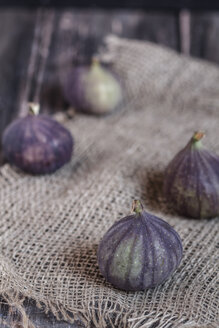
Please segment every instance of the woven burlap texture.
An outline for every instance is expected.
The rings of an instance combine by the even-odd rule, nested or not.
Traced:
[[[162,181],[165,167],[172,158],[187,142],[196,129],[205,130],[207,135],[204,142],[207,147],[219,153],[218,123],[219,113],[219,67],[181,56],[170,50],[145,42],[125,40],[110,36],[106,41],[106,47],[101,54],[103,59],[112,61],[114,69],[121,78],[126,92],[124,103],[121,109],[112,115],[101,118],[77,114],[74,119],[62,121],[75,137],[75,148],[71,163],[67,165],[54,174],[46,176],[29,176],[6,164],[0,169],[0,203],[1,213],[0,236],[1,255],[0,270],[0,294],[24,316],[24,327],[28,327],[28,319],[23,312],[22,302],[25,297],[34,299],[45,311],[50,310],[59,318],[71,321],[80,318],[87,327],[103,328],[108,327],[124,328],[157,327],[196,327],[217,326],[218,311],[217,296],[218,265],[216,250],[216,240],[218,236],[218,219],[196,220],[178,216],[166,202],[162,193]],[[102,236],[115,221],[130,213],[132,198],[140,198],[146,209],[168,221],[177,231],[182,238],[184,249],[184,256],[178,269],[169,280],[156,288],[140,292],[126,292],[115,289],[105,281],[98,269],[96,256],[97,246]]]

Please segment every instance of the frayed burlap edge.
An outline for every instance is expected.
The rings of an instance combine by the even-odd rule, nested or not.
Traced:
[[[133,311],[121,312],[117,315],[113,312],[107,310],[106,306],[95,310],[91,308],[85,309],[67,309],[60,304],[54,303],[46,300],[40,302],[36,299],[32,298],[37,308],[47,314],[51,312],[58,321],[65,321],[72,324],[80,322],[87,328],[132,328],[149,328],[153,327],[166,328],[170,327],[175,328],[185,327],[192,328],[216,328],[218,324],[210,323],[202,325],[197,325],[195,319],[190,320],[184,315],[180,315],[169,310],[163,313],[161,312],[147,312],[143,315]],[[10,317],[9,321],[1,318],[0,323],[11,328],[17,327],[18,322],[22,328],[37,328],[31,320],[25,308],[25,301],[31,300],[30,298],[21,293],[13,291],[9,291],[1,295],[0,309],[1,311],[3,305],[7,305]]]

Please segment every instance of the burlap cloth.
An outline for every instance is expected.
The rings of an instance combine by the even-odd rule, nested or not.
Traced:
[[[219,68],[210,64],[178,55],[172,51],[152,44],[109,37],[106,42],[107,46],[101,56],[106,60],[112,60],[115,70],[121,77],[127,92],[122,109],[115,114],[102,118],[80,115],[64,122],[75,137],[75,150],[71,163],[53,175],[48,176],[32,177],[6,165],[0,169],[0,205],[1,213],[0,236],[1,255],[0,270],[0,295],[23,315],[23,327],[28,327],[28,319],[25,315],[22,303],[25,297],[34,299],[45,311],[51,310],[58,318],[73,321],[78,317],[84,322],[86,327],[117,327],[121,328],[160,327],[217,327],[218,310],[217,297],[218,264],[216,249],[218,234],[217,218],[209,220],[193,220],[178,216],[165,201],[162,192],[163,170],[178,150],[182,148],[191,136],[194,130],[205,129],[207,136],[204,141],[206,146],[219,153],[219,134],[218,129],[219,107]],[[97,246],[101,237],[115,221],[129,213],[133,198],[140,198],[147,209],[168,221],[178,232],[182,238],[184,249],[183,259],[177,271],[164,285],[141,292],[126,292],[117,290],[105,281],[98,269],[96,257]]]

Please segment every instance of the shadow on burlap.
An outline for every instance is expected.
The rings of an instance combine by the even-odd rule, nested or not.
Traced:
[[[217,294],[218,266],[216,250],[216,243],[218,235],[218,219],[204,220],[196,220],[179,217],[166,203],[162,193],[162,181],[165,167],[178,150],[185,145],[195,130],[202,129],[206,131],[205,145],[219,153],[218,123],[219,115],[219,68],[201,61],[184,57],[164,48],[145,42],[131,41],[110,37],[106,41],[107,46],[101,55],[104,60],[111,60],[115,70],[121,77],[127,92],[122,110],[102,119],[78,114],[73,121],[65,121],[66,127],[70,129],[75,138],[76,148],[71,162],[58,172],[50,176],[32,177],[6,165],[0,169],[0,202],[1,214],[0,237],[1,254],[0,275],[0,292],[4,299],[22,315],[24,328],[31,325],[22,305],[24,298],[31,298],[46,311],[51,311],[59,319],[63,319],[71,322],[79,318],[84,322],[86,327],[102,328],[107,327],[131,328],[150,327],[216,327],[218,313]],[[97,246],[102,236],[115,221],[129,213],[132,198],[141,198],[144,205],[148,210],[164,218],[176,229],[182,238],[184,249],[183,259],[178,269],[171,278],[162,285],[142,292],[126,292],[115,289],[104,280],[98,269],[96,257]]]

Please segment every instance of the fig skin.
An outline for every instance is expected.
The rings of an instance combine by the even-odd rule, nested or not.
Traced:
[[[2,142],[3,154],[10,164],[14,165],[27,173],[36,174],[45,174],[54,172],[60,168],[71,159],[73,148],[73,139],[69,131],[59,123],[47,116],[38,114],[39,109],[38,104],[30,104],[30,113],[25,117],[17,119],[7,127],[3,134]]]
[[[98,60],[94,59],[90,66],[86,65],[79,65],[74,67],[69,73],[64,84],[64,95],[69,104],[78,110],[82,111],[89,114],[102,115],[109,113],[113,111],[118,107],[121,102],[122,98],[122,89],[120,84],[118,80],[112,72],[108,69],[99,64]]]
[[[168,166],[166,170],[164,182],[164,194],[167,199],[173,206],[178,213],[185,216],[199,219],[200,218],[211,218],[219,215],[219,157],[203,147],[201,139],[203,138],[204,134],[203,132],[196,132],[186,146],[175,156]]]
[[[139,201],[134,201],[133,208],[135,214],[127,216],[113,224],[113,225],[105,234],[99,245],[98,252],[98,262],[100,271],[107,281],[116,287],[123,290],[130,291],[138,291],[157,286],[162,283],[171,276],[178,266],[182,258],[183,250],[180,238],[176,231],[165,221],[144,211]]]

